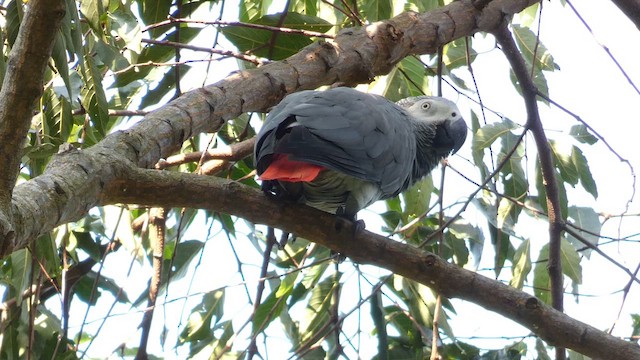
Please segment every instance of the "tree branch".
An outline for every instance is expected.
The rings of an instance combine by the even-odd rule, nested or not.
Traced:
[[[613,3],[632,21],[640,31],[640,0],[612,0]]]
[[[570,348],[593,358],[614,358],[625,359],[640,358],[640,348],[637,344],[618,339],[549,307],[533,296],[473,272],[458,267],[443,260],[436,255],[367,231],[362,231],[353,236],[351,223],[327,213],[302,205],[280,201],[265,196],[260,192],[236,182],[219,178],[172,172],[138,169],[134,169],[128,177],[113,182],[107,187],[101,200],[102,205],[117,203],[136,203],[146,206],[157,206],[203,208],[235,215],[253,222],[277,227],[328,247],[349,257],[354,261],[383,267],[396,274],[410,278],[432,288],[447,297],[464,299],[509,318],[526,327],[546,341],[558,347]],[[342,231],[335,231],[335,221],[345,221]]]
[[[12,224],[12,214],[11,201],[12,193],[20,169],[21,155],[28,130],[30,126],[36,101],[41,96],[45,70],[48,64],[61,21],[65,13],[65,2],[60,0],[34,0],[29,2],[26,14],[21,25],[15,42],[9,56],[5,76],[0,93],[0,163],[3,169],[0,173],[0,252],[10,245],[15,235]]]
[[[506,24],[496,30],[494,34],[513,70],[521,88],[527,113],[527,127],[533,135],[538,152],[543,181],[546,193],[547,214],[549,225],[549,249],[548,270],[549,274],[552,306],[559,311],[563,312],[563,299],[564,293],[561,257],[561,235],[564,224],[560,203],[558,184],[556,179],[553,159],[550,147],[540,119],[537,103],[537,90],[526,64],[520,53],[512,36]],[[556,360],[565,359],[564,348],[556,347]]]
[[[191,91],[148,115],[131,129],[111,134],[98,144],[82,151],[70,150],[53,158],[42,176],[15,187],[13,199],[13,224],[0,224],[0,234],[6,234],[9,225],[13,225],[15,235],[0,251],[0,258],[12,250],[26,246],[29,242],[58,225],[77,220],[96,204],[104,186],[120,176],[132,164],[146,168],[154,166],[160,158],[166,158],[177,150],[186,139],[203,132],[216,132],[228,119],[232,119],[244,112],[263,111],[276,104],[288,93],[335,83],[356,84],[370,81],[374,76],[388,73],[394,65],[407,55],[433,53],[442,45],[455,39],[481,31],[489,31],[501,24],[506,16],[517,12],[538,1],[530,0],[502,0],[484,1],[482,6],[476,6],[469,0],[460,0],[438,9],[422,14],[407,12],[386,21],[378,22],[362,28],[346,29],[340,32],[332,42],[318,42],[307,47],[284,61],[274,62],[255,69],[233,73],[225,79],[209,86]],[[0,208],[0,217],[7,214],[5,209]]]

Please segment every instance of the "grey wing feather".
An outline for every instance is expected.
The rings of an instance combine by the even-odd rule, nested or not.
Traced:
[[[403,190],[410,181],[411,171],[415,157],[416,148],[412,125],[408,115],[403,109],[380,96],[362,93],[351,88],[338,88],[326,91],[304,91],[290,95],[271,111],[258,135],[255,151],[258,173],[266,169],[271,155],[277,153],[289,153],[292,159],[316,164],[364,180],[379,184],[384,197],[394,196]]]

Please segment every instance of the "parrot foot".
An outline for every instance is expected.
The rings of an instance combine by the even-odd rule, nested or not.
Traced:
[[[363,231],[366,226],[364,220],[358,220],[355,214],[349,214],[346,210],[344,206],[342,206],[337,209],[336,214],[337,218],[335,224],[335,229],[340,232],[345,226],[345,221],[352,222],[352,231],[353,229],[352,235],[355,237],[358,233]]]

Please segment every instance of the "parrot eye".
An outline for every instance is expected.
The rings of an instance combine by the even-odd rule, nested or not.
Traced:
[[[421,106],[423,110],[426,110],[430,108],[431,106],[431,104],[427,102],[426,102],[421,105]]]
[[[457,118],[457,113],[456,112],[452,112],[451,115],[451,116],[455,118],[456,116]]]

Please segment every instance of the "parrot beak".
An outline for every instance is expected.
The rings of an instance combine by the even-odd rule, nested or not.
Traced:
[[[436,129],[436,134],[432,144],[437,154],[444,157],[454,154],[460,149],[466,140],[467,132],[467,125],[463,118],[459,118],[455,120],[448,120],[438,125]]]
[[[463,118],[460,118],[449,124],[449,135],[452,137],[454,146],[451,152],[452,155],[456,153],[462,146],[465,142],[467,136],[467,132],[468,132],[466,123]]]

